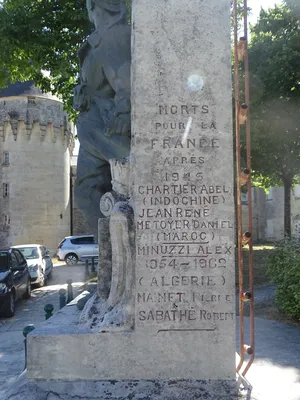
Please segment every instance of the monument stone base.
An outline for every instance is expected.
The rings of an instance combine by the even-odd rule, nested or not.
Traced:
[[[169,342],[168,353],[164,352],[166,341],[172,342],[172,337],[160,338],[152,338],[149,346],[149,336],[146,342],[133,331],[129,332],[89,334],[83,332],[78,322],[80,312],[76,306],[77,298],[72,303],[61,310],[28,336],[27,372],[21,375],[17,382],[8,389],[3,398],[17,400],[27,398],[27,400],[67,400],[72,399],[89,400],[93,399],[110,400],[121,400],[125,399],[138,400],[168,400],[219,399],[230,400],[238,398],[238,386],[235,380],[205,379],[195,379],[199,374],[199,370],[205,371],[204,366],[196,363],[197,343],[196,337],[190,339],[194,342],[193,348],[189,349],[182,340],[182,352],[188,352],[187,356],[190,360],[190,369],[182,368],[179,361],[181,357],[171,351]],[[204,375],[212,375],[210,368]],[[179,344],[175,340],[174,351]],[[160,359],[156,356],[161,353]]]
[[[142,339],[135,336],[134,332],[111,334],[107,336],[103,333],[87,335],[80,331],[78,324],[79,311],[76,306],[78,298],[57,313],[28,336],[28,345],[27,370],[6,391],[0,400],[65,400],[194,400],[198,399],[217,400],[232,400],[246,397],[239,392],[240,383],[234,380],[208,379],[183,379],[178,377],[182,372],[187,376],[197,376],[201,367],[193,362],[192,353],[197,351],[197,345],[190,351],[191,367],[189,371],[180,371],[176,366],[180,357],[174,355],[174,365],[170,362],[172,354],[162,363],[163,373],[158,364],[154,365],[154,359],[151,355],[151,346],[144,343],[146,351],[140,354],[136,352],[137,347],[141,345]],[[162,377],[155,379],[143,379],[144,376],[154,376],[154,367]],[[124,344],[121,353],[119,336]],[[143,368],[140,368],[141,359],[144,359]],[[164,378],[169,374],[174,379]],[[157,349],[162,352],[163,346]],[[113,338],[109,342],[108,337]]]
[[[27,362],[28,378],[38,380],[59,380],[63,381],[96,380],[100,378],[104,380],[193,380],[223,379],[230,381],[235,376],[234,372],[228,377],[228,360],[234,359],[234,355],[229,355],[224,347],[219,345],[217,341],[210,343],[209,332],[164,332],[146,336],[135,331],[115,332],[111,331],[98,333],[87,331],[84,325],[78,324],[80,313],[75,304],[76,300],[70,305],[65,307],[48,320],[39,328],[34,330],[28,337],[28,351]],[[224,353],[224,365],[215,365],[211,351]],[[224,343],[225,338],[219,342]],[[206,343],[205,349],[202,343]],[[202,339],[205,334],[207,338]]]
[[[82,381],[70,382],[48,381],[29,381],[24,373],[1,400],[22,400],[25,398],[27,400],[126,400],[200,400],[204,399],[211,400],[233,400],[239,398],[234,387],[230,386],[229,382],[207,381],[103,381]]]

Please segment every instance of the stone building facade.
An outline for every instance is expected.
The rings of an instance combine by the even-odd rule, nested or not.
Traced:
[[[253,186],[252,191],[252,197],[253,229],[252,231],[254,242],[274,242],[282,240],[284,237],[284,187],[270,187],[268,194],[262,189]],[[298,236],[300,239],[300,185],[296,185],[291,192],[291,217],[292,235]],[[248,219],[247,196],[245,196],[243,203],[243,226],[244,230],[248,230]]]
[[[68,121],[61,102],[56,98],[43,93],[30,82],[12,84],[6,89],[0,91],[0,204],[1,225],[0,246],[7,246],[25,243],[39,243],[44,245],[54,252],[59,241],[70,234],[71,206],[70,191],[70,160],[74,145],[73,127]]]
[[[266,211],[265,209],[266,205],[265,198],[265,194],[264,190],[256,187],[252,187],[252,237],[254,242],[261,242],[265,240],[265,215]],[[249,230],[248,209],[248,196],[245,192],[242,196],[242,226],[244,232]]]
[[[77,172],[77,156],[73,156],[71,162],[71,184],[72,206],[72,216],[71,227],[72,235],[79,235],[90,234],[90,230],[88,225],[81,211],[78,207],[75,200],[74,192],[74,188]]]

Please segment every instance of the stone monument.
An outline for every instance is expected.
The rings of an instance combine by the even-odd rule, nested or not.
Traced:
[[[228,0],[151,1],[151,8],[147,0],[140,0],[134,5],[133,22],[132,137],[131,159],[136,236],[135,334],[147,338],[148,347],[152,348],[148,366],[148,378],[183,379],[235,379],[235,337],[234,226],[232,124],[231,117],[231,79],[230,4]]]
[[[230,0],[134,0],[132,6],[131,154],[129,163],[116,157],[111,162],[113,184],[101,200],[101,211],[104,216],[99,223],[100,253],[98,291],[87,303],[82,315],[76,306],[76,302],[60,311],[41,328],[34,331],[28,336],[28,377],[38,383],[40,389],[46,391],[46,380],[51,380],[51,390],[67,400],[71,395],[86,399],[165,399],[235,399],[232,389],[235,383],[235,273],[234,250],[233,147],[232,134]],[[104,1],[116,5],[117,0]]]

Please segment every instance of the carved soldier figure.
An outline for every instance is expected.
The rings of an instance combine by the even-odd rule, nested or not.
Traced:
[[[130,152],[130,95],[131,31],[126,21],[125,5],[118,0],[87,0],[87,7],[89,18],[95,26],[95,30],[79,50],[81,84],[75,88],[74,107],[80,111],[77,123],[77,131],[80,144],[77,169],[77,178],[75,186],[75,196],[78,206],[82,210],[93,233],[97,237],[98,218],[103,217],[99,208],[100,197],[111,189],[111,177],[109,159],[127,157]]]

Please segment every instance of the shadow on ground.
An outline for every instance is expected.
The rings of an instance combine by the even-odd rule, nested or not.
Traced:
[[[255,318],[255,362],[248,372],[247,377],[253,387],[254,398],[266,400],[268,399],[277,400],[300,400],[300,328],[279,322],[259,318]],[[250,344],[250,329],[249,318],[245,318],[245,343]],[[237,326],[237,350],[239,353],[239,330]]]

